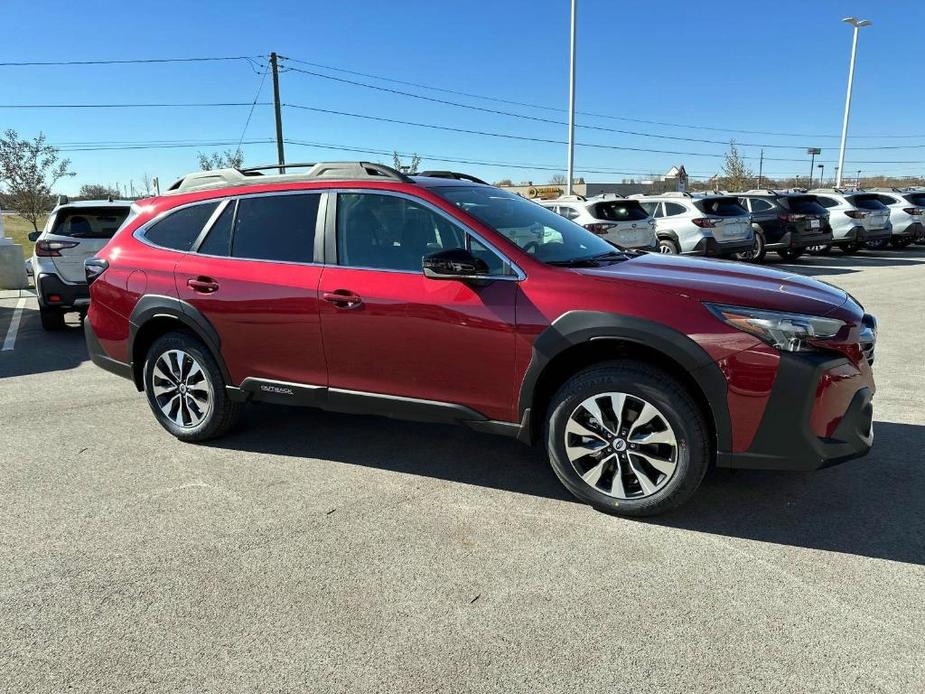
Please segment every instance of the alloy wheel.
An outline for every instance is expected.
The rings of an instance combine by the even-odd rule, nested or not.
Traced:
[[[570,415],[564,434],[566,454],[573,468],[583,481],[597,491],[613,498],[628,500],[649,497],[663,488],[674,476],[677,468],[679,451],[677,438],[663,413],[652,404],[637,396],[618,392],[606,392],[591,396],[579,404]]]
[[[212,386],[203,368],[193,356],[182,350],[170,350],[160,354],[153,367],[151,387],[155,402],[165,416],[179,427],[192,428],[200,424],[210,413],[214,399]]]

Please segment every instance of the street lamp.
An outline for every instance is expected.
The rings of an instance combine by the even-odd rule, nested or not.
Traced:
[[[869,26],[873,23],[869,20],[860,20],[855,17],[846,17],[842,21],[851,25],[854,27],[846,97],[838,165],[839,168],[835,187],[841,187],[841,173],[844,167],[844,161],[846,142],[854,75],[859,28]]]
[[[819,180],[820,184],[820,188],[825,186],[824,171],[824,164],[820,164],[816,166],[819,168],[820,172]]]
[[[861,170],[858,170],[857,173],[856,183],[856,187],[857,189],[861,189]]]

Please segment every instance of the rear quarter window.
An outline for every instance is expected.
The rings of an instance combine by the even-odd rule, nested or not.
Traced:
[[[49,233],[59,236],[78,238],[100,238],[107,239],[112,237],[125,221],[129,214],[131,208],[127,207],[104,207],[96,208],[90,207],[61,209],[56,213],[53,225]]]
[[[189,251],[202,230],[218,206],[218,201],[201,204],[191,205],[172,212],[150,226],[144,233],[144,238],[153,244],[161,247],[185,252]]]

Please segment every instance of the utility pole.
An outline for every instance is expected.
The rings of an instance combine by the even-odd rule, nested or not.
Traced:
[[[839,171],[836,178],[835,187],[840,188],[845,155],[847,132],[849,119],[854,75],[859,29],[873,24],[870,20],[860,20],[854,17],[848,17],[841,20],[853,27],[853,36],[846,97],[844,110],[843,123],[838,161]]]
[[[811,163],[809,177],[809,189],[812,189],[813,178],[814,170],[814,160],[816,152],[815,148],[810,150],[811,156]]]
[[[571,0],[571,27],[570,50],[570,71],[569,94],[569,125],[567,167],[567,180],[566,195],[573,195],[574,164],[574,131],[575,109],[575,86],[576,64],[576,22],[577,0]]]
[[[271,51],[270,58],[272,73],[276,135],[279,171],[280,175],[285,172],[285,159],[282,126],[280,97],[277,54]]]
[[[760,152],[759,169],[758,178],[756,188],[759,189],[761,188],[763,169],[763,148]]]

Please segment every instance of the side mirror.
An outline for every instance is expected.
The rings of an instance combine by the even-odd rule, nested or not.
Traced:
[[[422,267],[425,276],[432,279],[481,279],[489,274],[489,268],[486,262],[464,249],[450,249],[427,255],[422,260]]]
[[[34,231],[29,233],[27,238],[31,242],[36,242],[40,236],[42,232],[38,231]]]

